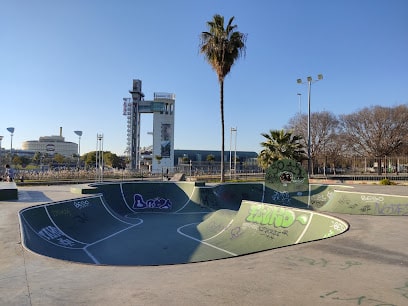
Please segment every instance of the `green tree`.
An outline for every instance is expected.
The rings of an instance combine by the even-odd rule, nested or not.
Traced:
[[[24,156],[20,156],[21,162],[21,166],[24,168],[31,163],[31,159],[28,157]]]
[[[112,162],[111,166],[114,168],[121,169],[125,169],[126,167],[126,162],[125,158],[118,156],[117,155],[113,153],[112,158]]]
[[[32,159],[33,163],[36,163],[34,164],[39,165],[41,163],[41,159],[42,155],[41,152],[36,152],[33,157]]]
[[[92,152],[85,153],[82,157],[85,163],[86,167],[93,166],[95,166],[96,160],[96,151],[90,151]]]
[[[14,155],[12,159],[12,163],[15,165],[17,165],[21,166],[23,162],[21,157],[17,155]]]
[[[209,162],[213,162],[215,160],[215,156],[212,154],[210,154],[206,156],[206,160]]]
[[[107,166],[115,168],[117,167],[114,167],[115,162],[117,159],[117,155],[108,151],[103,153],[104,164]]]
[[[62,155],[58,153],[56,153],[53,158],[53,160],[59,164],[60,164],[64,163],[65,159],[66,158]]]
[[[42,163],[45,164],[51,165],[52,163],[52,159],[54,158],[47,153],[44,153],[42,157]]]
[[[208,172],[210,172],[210,169],[212,173],[212,167],[213,169],[212,164],[213,164],[215,160],[215,156],[213,154],[209,154],[206,156],[206,160],[208,163]]]
[[[125,163],[126,161],[118,156],[116,154],[109,151],[105,151],[104,153],[103,151],[103,162],[105,166],[108,166],[114,168],[123,168],[125,167]],[[85,161],[85,163],[88,167],[90,166],[91,167],[95,166],[96,162],[96,151],[91,151],[81,156],[81,160]]]
[[[234,16],[230,18],[225,28],[224,27],[224,17],[218,14],[213,16],[213,20],[207,22],[207,24],[209,31],[201,33],[200,42],[200,51],[217,74],[220,87],[220,105],[222,138],[221,151],[221,182],[224,182],[224,150],[225,146],[224,111],[224,79],[231,69],[236,60],[244,54],[246,49],[246,34],[237,31],[237,25],[233,25]]]
[[[283,159],[293,159],[299,162],[307,158],[304,147],[302,143],[302,137],[298,135],[294,135],[291,131],[279,130],[270,130],[269,133],[262,133],[261,135],[267,139],[263,142],[261,142],[261,146],[265,148],[260,152],[258,158],[258,162],[260,166],[264,169],[268,168],[272,163],[278,160]]]

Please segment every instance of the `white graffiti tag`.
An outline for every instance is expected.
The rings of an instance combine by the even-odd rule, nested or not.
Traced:
[[[277,191],[275,191],[273,197],[272,195],[272,200],[275,201],[277,201],[287,205],[288,203],[289,205],[291,201],[290,197],[290,194],[286,191],[281,192]]]
[[[384,200],[385,199],[381,196],[377,196],[379,197],[372,195],[361,195],[361,200],[367,202],[383,202]]]
[[[90,202],[87,200],[82,200],[78,201],[74,201],[73,205],[78,209],[82,209],[90,205]]]
[[[65,236],[59,229],[53,226],[49,226],[42,228],[38,233],[39,236],[46,240],[51,241],[56,244],[67,247],[71,247],[75,246],[76,243],[70,239]]]

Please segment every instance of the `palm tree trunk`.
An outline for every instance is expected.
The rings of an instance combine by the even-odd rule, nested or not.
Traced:
[[[224,169],[224,146],[225,142],[224,116],[224,81],[222,80],[220,80],[220,102],[221,122],[221,128],[222,132],[221,143],[222,141],[221,148],[221,177],[220,181],[222,184],[225,180]]]

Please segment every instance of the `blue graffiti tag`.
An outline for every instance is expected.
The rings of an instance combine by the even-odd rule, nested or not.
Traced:
[[[142,195],[140,194],[134,194],[134,198],[133,209],[147,209],[151,208],[158,209],[170,209],[172,208],[172,204],[170,200],[168,199],[161,198],[157,197],[158,198],[149,199],[145,201]]]

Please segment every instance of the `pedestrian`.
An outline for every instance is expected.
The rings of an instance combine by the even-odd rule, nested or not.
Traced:
[[[13,182],[14,178],[14,172],[12,168],[11,168],[9,164],[6,164],[6,168],[5,175],[7,182]]]

